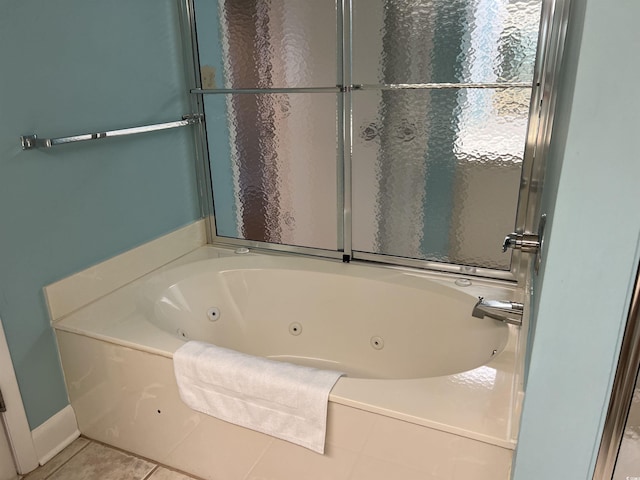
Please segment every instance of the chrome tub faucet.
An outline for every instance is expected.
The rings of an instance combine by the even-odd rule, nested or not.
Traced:
[[[510,301],[486,300],[482,297],[478,297],[479,299],[475,305],[472,312],[472,316],[478,318],[483,318],[486,316],[510,324],[521,326],[524,307],[525,306],[521,303]]]

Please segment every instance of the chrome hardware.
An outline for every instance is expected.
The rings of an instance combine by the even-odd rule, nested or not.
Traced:
[[[506,252],[508,248],[518,249],[526,253],[537,253],[540,247],[539,238],[537,234],[523,234],[511,233],[505,237],[503,244],[503,252]]]
[[[111,137],[123,136],[175,128],[198,123],[202,121],[201,115],[184,115],[182,120],[178,121],[128,128],[110,131],[77,135],[65,137],[39,139],[36,134],[28,135],[20,137],[22,149],[27,150],[35,148],[49,148],[58,145],[90,140],[96,140]]]
[[[508,248],[519,250],[525,253],[533,253],[536,255],[534,265],[535,273],[537,274],[541,265],[544,234],[546,223],[546,214],[542,214],[538,226],[538,230],[537,234],[525,233],[524,234],[512,233],[506,236],[503,243],[503,252],[506,252]]]
[[[524,307],[525,306],[521,303],[510,301],[486,300],[482,297],[478,297],[479,299],[475,305],[472,312],[472,316],[478,318],[483,318],[486,316],[510,324],[521,326]]]
[[[361,90],[363,86],[358,84],[354,84],[356,85],[346,85],[340,86],[340,91],[344,93],[349,93],[353,91],[360,90]]]
[[[296,88],[256,88],[252,89],[248,88],[236,89],[220,89],[198,88],[192,88],[189,92],[194,95],[210,95],[233,94],[262,94],[285,93],[328,93],[345,91],[341,89],[346,87],[337,86],[335,87],[318,87]]]
[[[497,83],[431,83],[409,84],[368,84],[352,85],[353,89],[364,90],[409,90],[456,89],[464,89],[468,88],[479,89],[496,89],[519,88],[532,88],[532,82],[516,82],[512,83],[501,82]]]

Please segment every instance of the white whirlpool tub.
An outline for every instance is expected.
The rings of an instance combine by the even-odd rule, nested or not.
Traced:
[[[205,246],[58,320],[55,325],[69,394],[82,434],[207,479],[225,480],[260,479],[438,479],[508,479],[516,436],[521,396],[519,329],[488,318],[480,319],[470,316],[478,295],[498,299],[519,299],[510,286],[496,282],[472,280],[472,285],[456,285],[458,277],[281,255],[235,254],[230,250]],[[201,340],[254,355],[346,372],[331,392],[325,455],[192,411],[180,401],[173,373],[171,355],[187,339]]]

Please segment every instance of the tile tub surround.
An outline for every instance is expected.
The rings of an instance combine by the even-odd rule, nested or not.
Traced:
[[[80,429],[86,436],[205,479],[216,480],[298,479],[369,480],[395,478],[419,478],[423,480],[459,480],[470,478],[477,480],[508,480],[513,450],[332,402],[329,407],[326,454],[320,455],[298,446],[192,411],[180,400],[174,378],[172,362],[169,358],[59,330],[58,337],[72,404],[76,412]]]

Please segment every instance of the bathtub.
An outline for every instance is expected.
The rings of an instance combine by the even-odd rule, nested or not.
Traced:
[[[82,434],[206,479],[355,479],[396,478],[459,479],[508,479],[515,441],[521,398],[521,340],[518,328],[490,319],[470,316],[478,295],[498,299],[519,299],[511,286],[500,282],[461,279],[455,276],[283,255],[243,254],[207,245],[67,315],[54,324],[71,404]],[[301,447],[194,412],[180,402],[172,368],[172,353],[188,339],[200,340],[251,354],[304,365],[345,371],[330,394],[326,455],[319,455]]]

